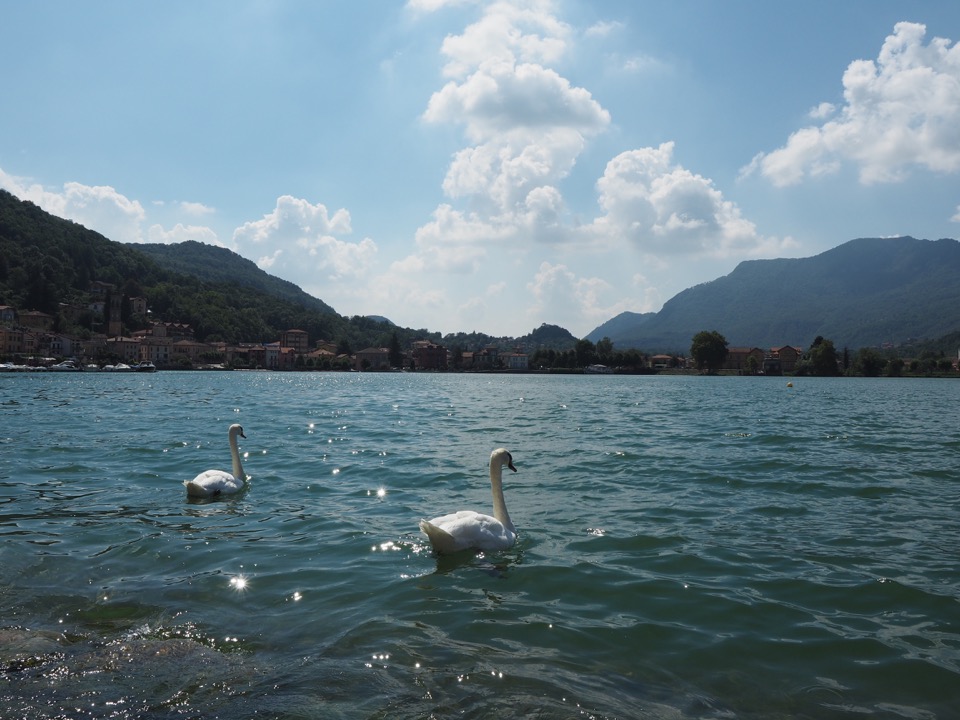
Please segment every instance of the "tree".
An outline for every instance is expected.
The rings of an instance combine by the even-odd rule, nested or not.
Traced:
[[[855,371],[860,374],[867,377],[874,377],[878,376],[885,366],[886,362],[885,358],[875,349],[870,347],[864,347],[857,352],[856,359],[853,366]]]
[[[575,348],[576,362],[576,366],[581,368],[586,367],[594,362],[595,356],[595,351],[594,344],[590,341],[586,339],[581,339],[577,341]]]
[[[402,366],[403,360],[403,356],[398,336],[396,330],[391,334],[389,346],[388,357],[391,367],[398,368]]]
[[[609,358],[613,355],[613,343],[609,337],[605,336],[596,343],[596,353],[600,361],[609,362]]]
[[[838,361],[839,357],[832,341],[817,336],[809,351],[809,359],[810,369],[813,375],[820,376],[834,376],[838,375]]]
[[[700,371],[716,372],[723,366],[728,354],[727,340],[718,331],[701,331],[693,337],[690,354]]]

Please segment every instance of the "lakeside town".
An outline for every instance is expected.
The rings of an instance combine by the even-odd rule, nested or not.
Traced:
[[[146,328],[126,332],[120,318],[127,316],[150,317],[146,298],[121,296],[110,283],[95,281],[89,285],[89,304],[83,308],[61,303],[59,317],[36,310],[0,305],[0,371],[30,370],[75,371],[151,372],[161,369],[233,369],[374,371],[405,370],[428,371],[506,371],[521,372],[542,369],[521,346],[505,350],[491,343],[473,350],[453,350],[430,340],[414,340],[409,347],[369,347],[348,353],[332,339],[311,339],[306,331],[291,327],[271,342],[250,343],[198,342],[189,324],[159,321],[146,323]],[[722,370],[770,374],[792,373],[803,354],[803,349],[787,345],[776,348],[729,348]],[[691,359],[679,355],[635,353],[640,362],[630,365],[633,372],[650,372],[692,368]],[[100,320],[104,331],[74,335],[56,330],[58,326],[76,320],[84,313],[91,313]],[[577,369],[583,372],[603,374],[615,369],[594,361]]]

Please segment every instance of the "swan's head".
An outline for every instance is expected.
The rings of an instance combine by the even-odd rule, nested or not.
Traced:
[[[510,452],[503,448],[500,448],[493,451],[491,455],[491,464],[494,465],[499,464],[500,467],[505,466],[514,472],[518,472],[512,461],[512,456]]]
[[[230,437],[234,437],[238,436],[242,438],[247,439],[240,424],[232,424],[230,427],[228,432]]]

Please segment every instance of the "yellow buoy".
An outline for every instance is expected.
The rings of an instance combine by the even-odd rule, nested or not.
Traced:
[[[793,387],[793,383],[792,382],[788,382],[787,385],[787,387]]]

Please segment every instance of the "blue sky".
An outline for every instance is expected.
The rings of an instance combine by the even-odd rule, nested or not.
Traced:
[[[408,327],[520,336],[544,323],[559,324],[580,338],[621,311],[650,312],[687,287],[725,275],[744,259],[812,256],[854,238],[899,235],[935,239],[960,235],[960,3],[869,0],[791,2],[690,0],[581,2],[572,0],[364,2],[205,0],[152,3],[0,0],[0,187],[121,242],[178,242],[191,239],[227,247],[328,303],[343,315],[378,314]]]

